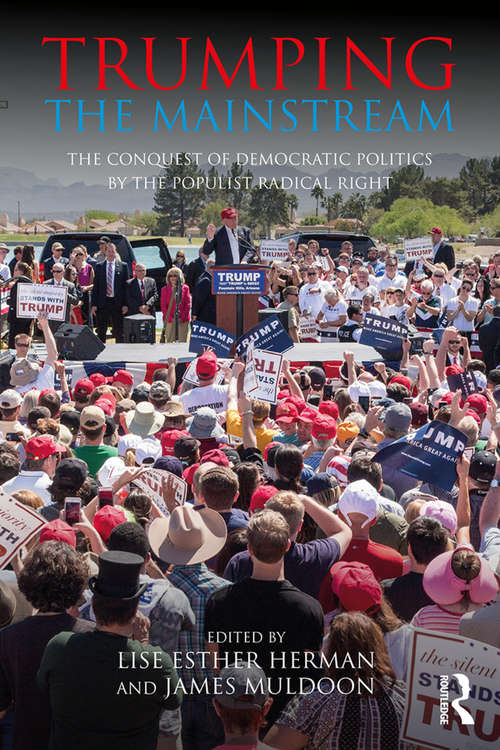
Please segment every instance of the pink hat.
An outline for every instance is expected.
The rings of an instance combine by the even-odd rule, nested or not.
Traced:
[[[257,510],[264,508],[266,503],[268,499],[278,492],[278,490],[275,486],[269,485],[264,485],[257,488],[251,497],[249,509],[250,513],[253,513]]]
[[[445,528],[452,534],[454,534],[457,528],[457,516],[454,507],[448,502],[440,500],[433,500],[425,503],[420,509],[420,515],[433,517],[440,521]]]
[[[481,566],[479,575],[475,578],[468,582],[456,576],[452,568],[452,558],[460,550],[474,551],[466,545],[461,545],[451,551],[440,554],[429,563],[424,573],[423,580],[423,587],[428,596],[437,604],[445,606],[457,603],[461,600],[464,592],[468,591],[471,601],[476,604],[485,604],[494,598],[498,592],[498,584],[492,569],[485,559],[478,555]]]

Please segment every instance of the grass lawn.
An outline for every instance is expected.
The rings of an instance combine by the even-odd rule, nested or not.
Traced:
[[[24,234],[0,234],[0,242],[5,242],[23,244],[30,244],[34,242],[38,243],[46,241],[49,235],[45,234],[28,235]],[[189,243],[185,237],[164,237],[168,245],[184,245]],[[192,241],[194,244],[203,242],[205,238],[196,237],[192,237]],[[127,237],[129,240],[140,239],[144,238],[136,235],[135,235]],[[160,235],[151,235],[156,237]],[[95,234],[99,234],[97,231]]]

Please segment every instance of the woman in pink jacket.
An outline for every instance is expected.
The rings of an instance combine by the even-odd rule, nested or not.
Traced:
[[[166,283],[161,292],[161,307],[164,323],[165,342],[186,341],[189,327],[191,303],[191,299],[189,287],[184,282],[184,277],[182,271],[177,267],[172,267],[168,272],[166,278]],[[178,304],[178,336],[175,335],[175,322],[176,304]]]

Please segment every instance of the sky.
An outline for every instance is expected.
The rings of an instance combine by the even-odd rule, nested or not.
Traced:
[[[348,16],[315,8],[311,14],[291,12],[289,8],[252,3],[249,9],[226,7],[220,10],[199,9],[191,3],[186,10],[158,10],[158,4],[145,1],[138,5],[124,2],[115,11],[87,3],[69,7],[53,3],[28,16],[19,5],[4,3],[9,30],[0,47],[0,100],[8,100],[8,109],[0,109],[0,166],[16,167],[34,172],[39,178],[56,178],[65,184],[81,181],[91,184],[105,181],[109,173],[130,174],[129,168],[113,169],[108,166],[70,166],[68,152],[100,153],[105,156],[108,152],[199,152],[203,163],[210,152],[369,152],[420,151],[490,157],[498,152],[500,56],[494,19],[432,14],[416,17],[396,15]],[[411,126],[416,127],[422,99],[436,116],[449,98],[453,133],[440,126],[436,132],[408,133],[396,122],[390,133],[334,132],[334,105],[318,118],[318,132],[311,132],[311,106],[296,107],[299,124],[295,132],[280,133],[280,123],[288,127],[291,121],[279,116],[279,110],[283,99],[347,99],[352,102],[355,122],[363,123],[364,99],[380,99],[381,122],[384,128],[398,98]],[[209,74],[210,91],[200,91],[205,38],[209,35],[228,71],[233,69],[250,35],[254,42],[258,83],[263,90],[250,90],[247,69],[242,67],[231,90],[227,91],[212,64]],[[234,132],[215,132],[203,122],[198,133],[163,129],[153,133],[155,104],[158,99],[170,117],[184,99],[189,127],[193,126],[206,99],[220,127],[225,128],[226,99],[234,99]],[[123,66],[130,78],[145,89],[134,92],[125,86],[114,70],[108,73],[109,91],[97,91],[97,36],[120,37],[128,46],[128,56]],[[353,62],[354,91],[345,91],[345,40],[348,35],[381,70],[385,70],[385,44],[380,37],[394,37],[392,90],[388,91],[358,59]],[[274,36],[299,37],[306,47],[303,62],[286,72],[287,91],[273,91],[275,70]],[[443,63],[453,63],[451,90],[430,92],[412,84],[404,70],[404,58],[412,42],[427,36],[452,38],[452,50],[437,42],[427,44],[415,53],[415,73],[423,80],[438,85],[444,80]],[[143,37],[155,37],[155,78],[169,86],[178,79],[180,68],[180,44],[175,37],[190,37],[187,74],[183,87],[168,92],[156,91],[146,81]],[[69,59],[69,81],[73,91],[59,91],[59,46],[53,43],[41,46],[42,37],[86,37],[86,46],[71,45]],[[251,132],[240,132],[241,122],[238,116],[244,98],[259,111],[266,112],[265,100],[274,99],[275,121],[271,133],[250,116]],[[105,99],[105,132],[98,132],[95,118],[85,118],[87,132],[76,132],[76,99],[83,99],[89,111],[97,109],[97,99]],[[331,37],[327,45],[327,81],[331,91],[316,91],[317,48],[314,37]],[[123,106],[134,115],[122,122],[134,132],[116,132],[116,99],[132,99],[132,104]],[[43,104],[46,99],[72,99],[72,105],[62,105],[61,132],[55,132],[55,105]],[[138,172],[153,174],[159,170],[153,167]]]

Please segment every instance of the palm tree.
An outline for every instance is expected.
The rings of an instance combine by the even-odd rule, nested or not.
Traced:
[[[320,198],[324,198],[324,194],[323,190],[319,185],[315,185],[312,189],[310,194],[316,201],[316,208],[315,213],[316,217],[318,216],[319,206],[319,202]]]
[[[294,213],[298,208],[299,202],[297,196],[294,194],[289,194],[287,197],[287,204],[290,211],[290,223],[293,223],[294,219]]]

